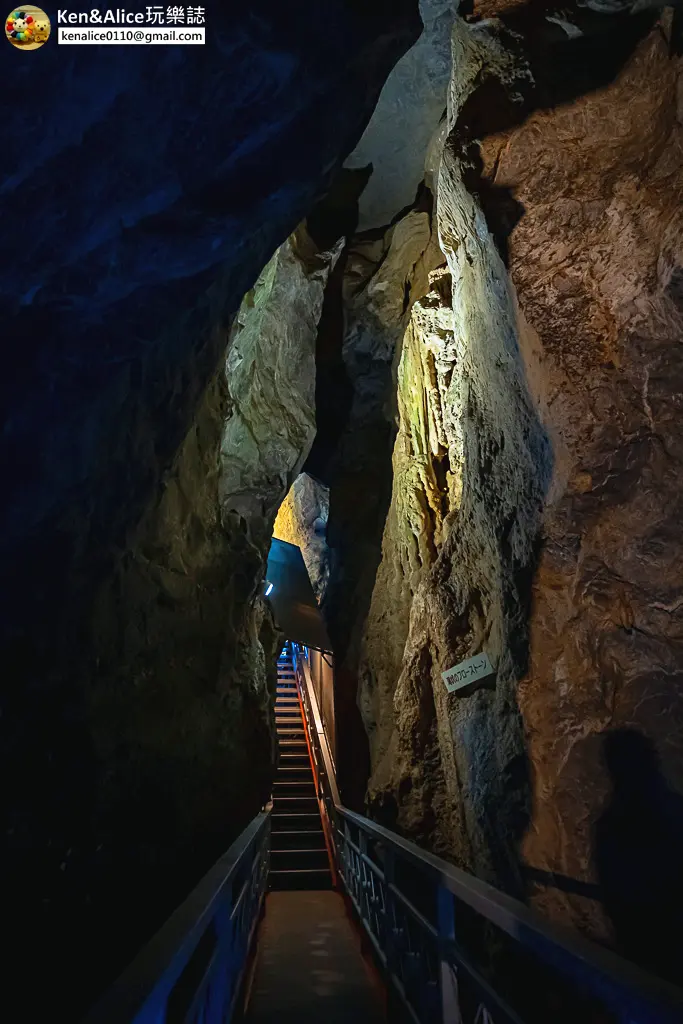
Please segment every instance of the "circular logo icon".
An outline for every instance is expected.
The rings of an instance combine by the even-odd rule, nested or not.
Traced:
[[[7,40],[18,49],[31,50],[41,47],[48,39],[51,27],[48,15],[41,9],[32,5],[25,5],[13,10],[7,18],[5,28]]]

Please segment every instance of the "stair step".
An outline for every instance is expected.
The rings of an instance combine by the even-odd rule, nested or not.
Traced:
[[[313,775],[311,765],[306,758],[306,762],[300,765],[287,765],[279,764],[277,770],[276,781],[289,782],[312,781]]]
[[[269,889],[274,890],[323,890],[332,888],[332,881],[330,871],[326,869],[282,870],[276,869],[269,872]]]
[[[274,810],[277,812],[288,813],[307,813],[311,814],[315,813],[319,814],[318,802],[316,796],[284,796],[274,792],[273,797]]]
[[[271,871],[284,870],[294,870],[329,869],[328,853],[325,848],[309,848],[291,848],[283,850],[271,850]]]
[[[273,785],[279,787],[279,791],[284,795],[294,795],[301,786],[313,786],[313,774],[312,770],[300,769],[289,770],[285,769],[278,769]],[[291,788],[296,786],[296,790]]]
[[[271,827],[273,832],[311,831],[316,830],[321,828],[321,820],[319,810],[316,809],[315,813],[279,811],[274,811],[271,815]]]
[[[316,830],[308,829],[281,830],[272,832],[271,845],[271,852],[279,852],[286,849],[311,849],[326,850],[325,837],[321,828]]]
[[[300,797],[305,799],[316,798],[316,793],[315,786],[312,777],[307,780],[284,780],[280,781],[277,777],[272,786],[274,799]]]

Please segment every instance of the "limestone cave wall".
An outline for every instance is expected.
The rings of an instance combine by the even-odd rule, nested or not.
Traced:
[[[390,501],[379,512],[384,538],[370,598],[346,629],[358,636],[359,702],[370,745],[369,811],[444,855],[534,902],[551,916],[625,948],[609,900],[609,827],[625,778],[609,747],[620,742],[636,757],[626,774],[635,808],[683,787],[683,703],[681,699],[680,376],[683,175],[680,31],[672,11],[611,16],[590,11],[551,12],[541,25],[525,7],[478,10],[455,21],[447,120],[428,153],[427,180],[435,181],[435,221],[442,255],[394,320],[392,382],[379,407],[393,448]],[[496,668],[495,682],[464,698],[448,694],[440,673],[483,648]],[[330,534],[334,546],[335,483],[331,481]],[[410,259],[395,271],[404,281]]]

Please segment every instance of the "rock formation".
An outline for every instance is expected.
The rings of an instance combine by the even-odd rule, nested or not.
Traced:
[[[532,878],[532,898],[549,914],[603,939],[611,936],[598,899],[596,825],[610,792],[602,751],[606,731],[633,728],[654,740],[667,782],[683,790],[683,705],[681,701],[680,485],[680,345],[683,311],[681,60],[672,44],[670,13],[613,22],[609,45],[604,24],[585,14],[579,37],[557,30],[540,61],[537,36],[511,12],[514,37],[506,36],[505,14],[497,25],[455,22],[447,133],[438,169],[437,224],[449,272],[437,271],[426,294],[413,307],[397,372],[398,431],[394,447],[392,496],[362,649],[360,701],[371,742],[370,806],[374,813],[436,850],[521,895]],[[483,648],[496,666],[495,683],[463,699],[447,693],[440,673]],[[584,60],[571,63],[569,47],[577,40]]]
[[[326,536],[329,508],[329,491],[325,486],[306,473],[301,473],[295,480],[279,509],[273,530],[273,537],[298,546],[301,550],[314,592],[319,603],[324,600],[329,579],[329,552]]]
[[[335,654],[338,703],[336,711],[339,732],[349,739],[338,751],[340,777],[346,800],[362,805],[367,768],[363,759],[366,742],[356,704],[359,653],[362,630],[381,553],[381,537],[391,492],[391,451],[394,434],[392,409],[394,382],[392,369],[401,335],[409,319],[412,302],[426,290],[429,270],[443,261],[433,226],[429,195],[377,240],[361,236],[350,240],[339,263],[344,273],[340,285],[340,302],[343,312],[340,351],[341,369],[327,387],[336,388],[342,371],[351,396],[337,444],[315,470],[330,488],[330,514],[327,531],[330,560],[330,580],[323,605]]]
[[[357,147],[344,163],[347,168],[372,167],[372,175],[359,200],[358,231],[385,227],[402,211],[412,205],[424,175],[424,155],[443,115],[450,73],[450,37],[456,3],[452,0],[420,0],[420,12],[424,27],[419,40],[396,65],[386,82],[373,115]]]

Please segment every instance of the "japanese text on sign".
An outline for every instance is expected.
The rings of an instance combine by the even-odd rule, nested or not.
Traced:
[[[489,677],[495,672],[486,653],[481,653],[464,661],[442,673],[442,677],[449,693],[462,689],[467,688],[472,684]]]

